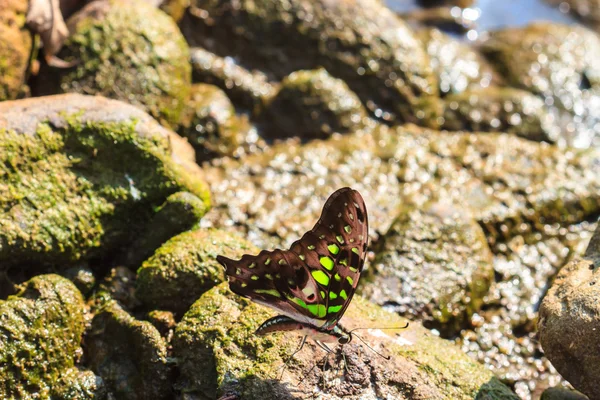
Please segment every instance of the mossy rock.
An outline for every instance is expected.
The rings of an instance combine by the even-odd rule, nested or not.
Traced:
[[[60,380],[52,397],[53,400],[102,400],[107,399],[107,389],[102,379],[91,371],[83,371],[77,368],[70,368],[61,375]]]
[[[172,155],[170,145],[176,135],[164,129],[145,113],[124,103],[98,97],[71,94],[0,103],[0,141],[5,145],[0,157],[0,202],[5,210],[0,213],[0,263],[4,269],[14,264],[26,267],[28,263],[47,264],[64,267],[77,261],[100,256],[112,256],[139,235],[153,215],[155,207],[160,206],[170,194],[183,190],[193,194],[202,200],[206,212],[210,202],[207,186],[198,177],[198,169]]]
[[[272,97],[276,89],[274,85],[270,83],[266,75],[256,70],[250,71],[235,63],[231,59],[218,56],[202,48],[197,47],[191,49],[192,78],[194,83],[203,83],[213,85],[218,87],[225,92],[238,109],[248,111],[252,114],[259,114],[264,108],[266,100]]]
[[[32,34],[26,29],[26,16],[29,5],[29,0],[0,0],[0,101],[14,99],[28,91],[25,84],[29,64],[29,60],[33,45]]]
[[[533,93],[541,97],[556,115],[555,124],[559,127],[561,144],[582,148],[586,148],[600,143],[600,115],[597,110],[600,102],[600,36],[581,26],[542,22],[531,24],[525,27],[508,28],[493,32],[480,48],[492,65],[505,79],[507,84]]]
[[[207,84],[194,84],[191,90],[192,94],[184,109],[178,131],[182,136],[187,138],[196,151],[196,161],[199,162],[222,156],[241,156],[247,153],[255,152],[260,147],[264,147],[264,143],[257,134],[257,130],[250,123],[247,116],[237,116],[231,102],[225,93],[216,86]]]
[[[127,265],[135,267],[139,267],[141,263],[149,257],[164,243],[171,238],[190,229],[197,224],[206,212],[206,204],[204,200],[189,192],[178,192],[169,196],[161,206],[157,208],[154,215],[143,232],[127,249],[122,261]]]
[[[38,94],[52,94],[69,92],[100,95],[134,104],[149,113],[162,123],[173,127],[177,125],[191,85],[191,67],[189,63],[189,49],[175,22],[163,12],[143,0],[104,0],[90,3],[67,21],[71,35],[57,56],[63,60],[76,62],[75,67],[67,69],[43,68],[40,72],[36,89]]]
[[[73,367],[81,351],[80,344],[85,327],[85,305],[81,294],[70,281],[57,275],[40,275],[24,283],[18,294],[0,302],[0,397],[25,399],[42,398],[54,398],[53,396],[64,391],[70,384],[66,383],[64,373]]]
[[[394,128],[379,126],[367,133],[357,132],[292,146],[286,143],[273,146],[262,154],[253,155],[236,160],[227,159],[203,169],[203,175],[210,184],[218,204],[215,212],[204,217],[216,227],[234,226],[260,247],[268,248],[274,244],[286,247],[312,227],[317,220],[327,197],[340,187],[349,186],[361,192],[366,201],[372,235],[388,231],[398,208],[409,205],[420,206],[429,201],[447,201],[471,212],[474,219],[483,227],[490,244],[509,241],[514,236],[543,231],[546,224],[558,224],[562,226],[587,220],[600,213],[600,153],[596,150],[564,150],[550,144],[533,142],[508,134],[486,133],[442,132],[406,125]]]
[[[202,47],[222,57],[231,56],[249,70],[259,70],[274,80],[280,80],[294,71],[315,69],[323,67],[337,78],[342,79],[376,117],[391,121],[408,121],[426,125],[435,124],[436,117],[431,118],[432,110],[426,107],[435,104],[428,99],[437,97],[437,83],[421,42],[411,29],[380,1],[365,0],[321,1],[304,0],[291,2],[284,0],[201,1],[193,0],[180,24],[182,31],[191,45]]]
[[[129,314],[114,300],[107,300],[96,313],[92,322],[90,330],[86,337],[86,353],[89,365],[98,375],[102,377],[108,389],[120,399],[132,400],[155,399],[173,399],[173,370],[167,359],[167,345],[153,325],[149,322],[137,320]]]
[[[430,58],[430,63],[439,83],[439,90],[442,95],[459,93],[469,90],[474,90],[488,87],[493,83],[499,81],[497,74],[490,66],[482,55],[463,41],[448,35],[435,28],[427,28],[419,31],[418,33]]]
[[[276,138],[299,137],[303,139],[323,138],[335,133],[346,133],[365,128],[368,123],[367,112],[358,98],[342,80],[333,77],[323,68],[316,70],[305,70],[292,73],[283,80],[277,93],[269,101],[261,118],[264,124],[267,137]]]
[[[495,88],[468,91],[445,97],[446,103],[443,128],[456,131],[461,130],[480,132],[504,132],[511,133],[530,140],[537,141],[555,142],[560,137],[560,129],[556,124],[555,116],[549,110],[542,99],[527,91],[511,88]]]
[[[183,314],[200,295],[225,279],[224,269],[216,260],[216,255],[223,255],[234,258],[239,257],[246,253],[259,252],[254,246],[238,236],[220,230],[211,229],[190,231],[174,237],[157,250],[155,254],[143,264],[139,270],[136,285],[136,295],[147,307],[172,311]]]
[[[454,335],[469,324],[471,315],[479,310],[494,278],[492,255],[481,227],[473,220],[468,211],[441,203],[424,205],[420,208],[406,207],[401,210],[389,230],[378,242],[375,249],[376,256],[366,274],[367,283],[363,281],[361,293],[380,304],[393,304],[397,312],[423,321],[448,335]]]
[[[247,399],[296,399],[311,398],[315,392],[328,399],[354,399],[376,397],[390,398],[465,399],[517,399],[516,395],[496,379],[490,371],[470,359],[454,345],[435,336],[417,324],[411,324],[407,330],[383,331],[377,327],[403,326],[406,321],[356,296],[343,320],[347,328],[375,328],[361,331],[361,337],[390,359],[384,359],[364,347],[357,339],[329,357],[329,363],[324,365],[323,352],[312,342],[308,343],[282,371],[281,366],[300,341],[301,336],[288,331],[259,338],[252,333],[266,318],[275,315],[269,309],[233,295],[225,283],[205,293],[186,314],[176,329],[173,348],[181,373],[178,384],[182,391],[211,399],[230,392]]]

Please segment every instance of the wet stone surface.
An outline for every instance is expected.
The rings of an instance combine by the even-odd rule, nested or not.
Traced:
[[[509,85],[530,91],[541,97],[554,113],[556,122],[561,128],[562,133],[559,144],[585,148],[591,145],[597,146],[600,140],[600,115],[597,111],[600,107],[600,36],[582,27],[545,23],[536,23],[523,28],[510,28],[493,32],[488,40],[482,44],[481,49],[490,62],[501,74]]]
[[[515,237],[511,242],[500,244],[494,248],[494,267],[496,282],[492,284],[489,294],[484,299],[483,310],[472,317],[471,322],[473,330],[462,331],[460,338],[456,339],[466,353],[488,366],[503,381],[509,383],[522,398],[538,397],[545,388],[564,385],[564,381],[553,366],[543,355],[535,325],[541,301],[548,288],[548,283],[563,265],[577,254],[583,254],[596,225],[585,222],[580,224],[564,227],[548,226],[544,237],[524,239],[520,236]]]
[[[418,33],[430,58],[430,64],[438,78],[440,94],[443,96],[447,94],[460,93],[470,89],[486,88],[500,79],[497,74],[489,65],[482,55],[465,43],[444,33],[437,29],[422,29]]]
[[[422,205],[418,208],[404,208],[398,214],[390,229],[372,247],[375,257],[364,277],[359,292],[374,302],[386,305],[388,309],[425,323],[428,327],[442,330],[446,336],[451,336],[467,325],[473,313],[478,311],[493,279],[492,256],[481,228],[465,210],[442,203]]]

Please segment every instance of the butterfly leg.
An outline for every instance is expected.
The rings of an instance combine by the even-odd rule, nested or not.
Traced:
[[[319,347],[325,351],[330,354],[334,352],[324,343],[317,340],[315,340],[315,341]]]
[[[280,368],[282,369],[281,374],[279,378],[279,380],[281,380],[286,367],[296,354],[301,351],[306,342],[306,340],[308,336],[306,334],[301,340],[300,344],[296,350],[289,356]]]

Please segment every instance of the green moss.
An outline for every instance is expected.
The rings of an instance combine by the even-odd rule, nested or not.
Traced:
[[[80,114],[63,115],[66,125],[62,128],[54,128],[46,123],[40,123],[34,134],[24,134],[4,129],[0,130],[0,139],[5,147],[0,154],[0,256],[3,266],[31,261],[54,264],[71,262],[96,255],[100,252],[109,252],[134,237],[142,222],[148,220],[156,206],[161,204],[167,196],[180,190],[186,190],[198,196],[208,207],[209,197],[207,186],[174,161],[169,154],[167,140],[158,134],[143,136],[136,130],[137,121],[107,123],[80,119]]]
[[[216,261],[216,255],[224,255],[230,257],[241,257],[244,253],[259,252],[256,248],[240,237],[218,230],[197,230],[183,233],[171,239],[156,251],[154,255],[144,263],[138,271],[138,278],[136,282],[136,296],[149,307],[183,313],[203,293],[225,279],[223,267]]]
[[[284,398],[292,391],[311,393],[317,392],[337,398],[343,398],[351,394],[369,397],[375,386],[380,394],[383,389],[392,397],[400,398],[402,394],[411,393],[420,398],[459,399],[487,398],[517,400],[516,396],[493,376],[491,372],[467,356],[453,344],[430,334],[427,330],[413,323],[407,330],[394,331],[361,331],[361,338],[393,358],[387,361],[354,343],[343,347],[345,356],[350,365],[334,367],[336,363],[343,363],[344,357],[330,357],[332,364],[323,377],[318,361],[322,356],[321,351],[309,342],[284,371],[279,368],[295,348],[300,336],[289,331],[259,337],[252,333],[260,324],[273,315],[273,311],[234,295],[222,284],[205,293],[190,309],[178,325],[174,337],[173,348],[181,373],[179,384],[183,391],[211,398],[227,392],[235,392],[250,400],[278,393]],[[404,325],[405,320],[359,298],[355,296],[343,321],[346,328],[392,327]],[[346,377],[336,384],[328,382],[342,372]],[[355,371],[368,364],[368,369]],[[484,396],[494,393],[492,397]]]
[[[29,57],[33,46],[32,36],[25,24],[25,19],[28,9],[28,0],[3,0],[0,12],[0,101],[8,100],[16,98],[28,90],[25,85],[29,63]]]
[[[365,128],[368,123],[367,113],[360,100],[342,80],[334,78],[323,68],[316,70],[310,70],[296,71],[285,78],[282,82],[277,93],[267,104],[263,119],[267,127],[267,135],[276,138],[295,136],[303,138],[317,138],[330,136],[333,132],[346,133]]]
[[[54,392],[52,398],[54,400],[102,400],[106,399],[106,389],[103,380],[90,371],[83,371],[76,368],[71,368],[63,372],[60,378],[59,384],[54,388]]]
[[[69,38],[58,56],[66,60],[78,60],[77,66],[71,69],[42,69],[40,77],[41,84],[39,91],[45,94],[61,92],[72,92],[103,95],[110,98],[121,99],[144,109],[160,121],[171,126],[176,126],[188,95],[191,81],[191,67],[189,63],[189,49],[173,20],[163,12],[142,1],[111,0],[108,4],[89,5],[71,20],[77,23],[71,27],[74,32]]]
[[[183,391],[197,393],[215,399],[219,387],[223,388],[240,382],[243,387],[238,389],[241,394],[257,386],[264,392],[277,383],[268,381],[277,375],[277,368],[281,359],[291,352],[295,342],[287,341],[280,336],[268,336],[260,339],[252,333],[264,320],[273,315],[269,310],[243,299],[234,299],[224,283],[207,292],[191,307],[177,327],[173,344],[173,348],[181,373],[180,382],[185,385]]]
[[[51,393],[61,389],[59,383],[63,372],[74,366],[85,326],[84,313],[85,308],[82,296],[71,282],[57,275],[40,275],[25,283],[18,294],[0,302],[0,398],[32,398],[36,395],[46,398],[50,397]]]

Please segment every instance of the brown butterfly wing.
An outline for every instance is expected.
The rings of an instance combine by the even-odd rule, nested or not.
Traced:
[[[349,188],[342,188],[332,194],[325,204],[320,218],[313,228],[292,244],[290,250],[261,251],[257,256],[244,255],[238,262],[221,256],[216,258],[226,269],[232,291],[248,298],[276,309],[293,319],[327,329],[332,329],[342,316],[348,306],[356,288],[363,268],[368,242],[368,218],[364,201],[358,192]]]

